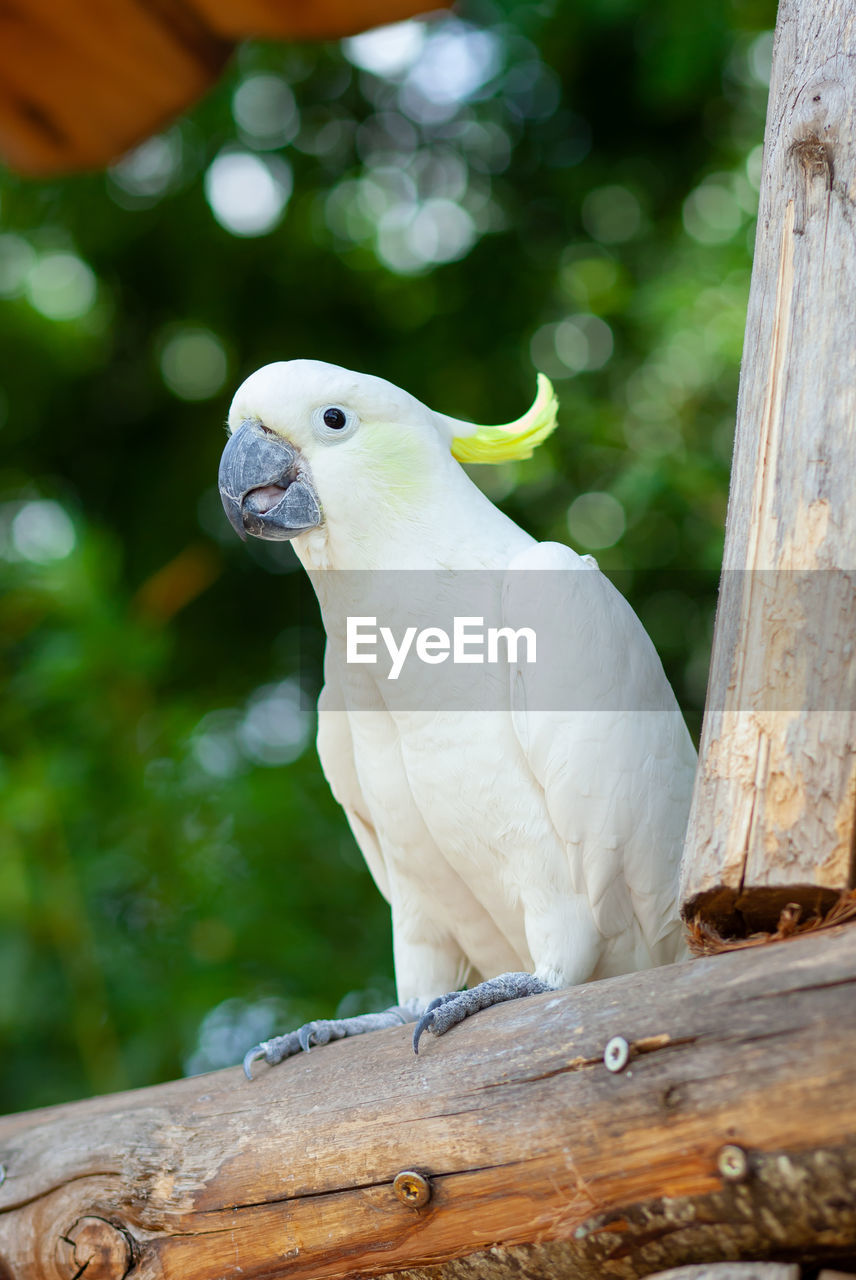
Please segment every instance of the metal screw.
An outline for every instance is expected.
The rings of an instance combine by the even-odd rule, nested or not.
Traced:
[[[608,1042],[604,1051],[603,1060],[607,1069],[612,1072],[622,1072],[630,1059],[630,1047],[626,1039],[621,1036],[614,1036]]]
[[[717,1166],[722,1177],[729,1181],[736,1182],[742,1181],[747,1177],[749,1170],[747,1154],[740,1146],[733,1144],[726,1144],[719,1150],[717,1158]]]
[[[431,1197],[432,1192],[430,1183],[424,1176],[417,1172],[410,1170],[405,1170],[396,1175],[393,1184],[394,1192],[399,1201],[409,1207],[420,1208],[427,1204]]]

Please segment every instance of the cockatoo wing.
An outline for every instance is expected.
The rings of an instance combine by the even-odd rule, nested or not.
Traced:
[[[361,788],[355,765],[353,741],[349,715],[346,711],[330,663],[325,668],[325,684],[318,699],[318,714],[317,749],[322,768],[334,797],[343,808],[354,836],[376,884],[386,900],[390,901],[389,877],[376,830],[372,822]]]
[[[588,897],[596,926],[606,942],[628,932],[627,942],[637,935],[634,967],[673,959],[680,941],[675,902],[678,868],[695,766],[695,751],[654,646],[631,607],[589,557],[581,557],[562,544],[544,543],[527,549],[512,560],[503,585],[503,625],[516,629],[539,619],[537,661],[512,667],[511,705],[515,730],[530,767],[543,790],[550,818],[567,851],[572,890]]]

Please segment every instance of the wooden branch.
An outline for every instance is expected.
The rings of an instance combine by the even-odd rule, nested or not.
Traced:
[[[44,175],[105,166],[152,133],[162,128],[213,85],[237,42],[251,36],[285,39],[332,39],[419,13],[419,0],[232,0],[27,0],[27,4],[0,5],[0,155],[22,173]],[[429,9],[441,8],[447,0],[432,0]]]
[[[767,947],[631,975],[489,1010],[412,1055],[407,1028],[322,1047],[245,1081],[237,1069],[0,1120],[0,1275],[5,1280],[72,1280],[118,1280],[132,1267],[135,1280],[275,1280],[333,1280],[394,1274],[409,1280],[520,1280],[520,1276],[623,1280],[675,1265],[725,1259],[813,1260],[835,1266],[856,1259],[856,1018],[856,929],[844,928]],[[604,1064],[605,1046],[618,1034],[631,1044],[626,1069],[612,1073]],[[421,1205],[421,1178],[431,1193]]]
[[[775,44],[756,247],[746,331],[722,583],[700,760],[680,892],[685,918],[700,917],[727,935],[775,928],[781,909],[791,902],[821,913],[853,884],[856,826],[856,673],[852,651],[856,624],[856,505],[854,501],[853,423],[856,418],[856,238],[853,197],[856,186],[856,0],[782,0]]]

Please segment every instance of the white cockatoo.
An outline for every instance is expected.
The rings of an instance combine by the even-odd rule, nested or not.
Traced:
[[[318,750],[323,769],[378,887],[391,906],[398,1005],[384,1013],[311,1024],[250,1049],[244,1068],[259,1056],[274,1064],[298,1049],[382,1026],[417,1020],[414,1047],[426,1028],[438,1035],[479,1008],[508,999],[673,961],[685,953],[675,892],[695,765],[694,747],[654,647],[634,612],[592,560],[559,543],[538,543],[485,498],[460,464],[524,458],[555,428],[556,396],[541,374],[534,406],[509,426],[481,427],[438,414],[387,381],[314,360],[293,360],[264,366],[245,381],[233,398],[220,473],[220,497],[239,535],[291,541],[316,590],[326,631],[325,684],[319,702]]]

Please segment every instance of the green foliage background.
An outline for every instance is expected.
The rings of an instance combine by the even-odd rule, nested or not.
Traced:
[[[322,636],[290,551],[240,545],[221,514],[214,484],[229,397],[241,379],[267,360],[307,355],[383,375],[453,416],[491,422],[517,417],[534,394],[533,361],[553,376],[562,403],[561,428],[534,460],[477,479],[531,533],[594,551],[649,625],[695,730],[703,702],[750,264],[774,4],[769,0],[546,3],[476,0],[418,30],[410,70],[372,74],[358,46],[244,46],[210,98],[149,147],[108,173],[40,184],[0,177],[0,873],[0,1110],[13,1110],[151,1082],[234,1061],[253,1040],[308,1018],[377,1005],[392,995],[389,918],[323,779],[312,747],[312,708]],[[235,235],[215,218],[204,184],[214,158],[237,151],[259,157],[288,207],[267,234]],[[445,101],[412,72],[432,43],[441,67],[464,51],[471,78]],[[289,86],[295,105],[269,79],[256,95],[256,132],[235,122],[236,91],[262,72]]]

